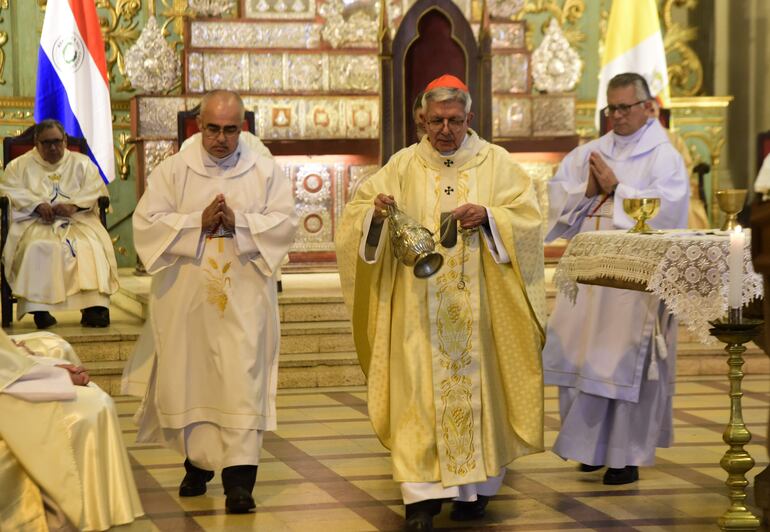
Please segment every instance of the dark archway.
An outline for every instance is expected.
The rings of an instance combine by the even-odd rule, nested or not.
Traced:
[[[451,0],[418,0],[406,13],[391,44],[383,47],[381,58],[382,100],[381,135],[381,162],[386,162],[392,154],[416,141],[412,110],[415,97],[429,81],[445,73],[450,73],[460,78],[468,85],[476,116],[471,126],[483,136],[491,134],[491,70],[484,67],[478,44],[469,23],[460,10]]]
[[[431,9],[422,16],[418,24],[418,32],[419,36],[407,49],[404,63],[405,93],[405,104],[414,103],[416,97],[430,81],[444,74],[451,74],[467,82],[466,58],[463,48],[453,39],[451,34],[452,28],[450,20],[440,11],[436,9]],[[412,105],[406,105],[404,109],[404,117],[406,145],[412,144],[418,140],[415,131],[415,126],[412,119]]]

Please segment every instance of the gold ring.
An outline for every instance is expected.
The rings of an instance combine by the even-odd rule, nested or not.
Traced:
[[[380,211],[383,216],[387,216],[388,214],[388,213],[387,209],[381,209],[381,211]]]

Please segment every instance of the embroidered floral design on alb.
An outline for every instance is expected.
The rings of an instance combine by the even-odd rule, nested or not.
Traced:
[[[218,263],[213,258],[209,258],[208,262],[213,270],[205,269],[204,271],[207,277],[206,287],[207,295],[207,302],[217,307],[220,313],[220,317],[224,317],[224,313],[229,300],[227,292],[231,285],[231,281],[230,277],[226,275],[231,266],[231,262],[226,262],[220,270]]]

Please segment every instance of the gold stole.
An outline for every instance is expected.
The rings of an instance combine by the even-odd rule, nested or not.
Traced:
[[[429,308],[431,331],[433,382],[438,457],[442,482],[445,487],[487,480],[482,450],[481,433],[481,403],[478,317],[480,312],[479,234],[475,232],[461,237],[453,248],[439,248],[445,259],[442,269],[428,281]],[[428,209],[422,222],[426,227],[439,228],[441,211],[447,207],[443,189],[447,182],[456,183],[456,205],[478,201],[468,187],[469,174],[450,167],[443,167],[434,178],[434,187],[427,187],[425,205],[435,205],[431,213]]]

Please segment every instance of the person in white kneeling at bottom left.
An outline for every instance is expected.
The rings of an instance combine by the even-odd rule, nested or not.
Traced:
[[[0,527],[4,530],[72,530],[103,530],[131,522],[143,513],[112,399],[93,383],[70,347],[64,340],[49,333],[22,334],[19,347],[4,332],[0,331],[0,475]],[[37,353],[65,356],[65,360],[42,356]]]

